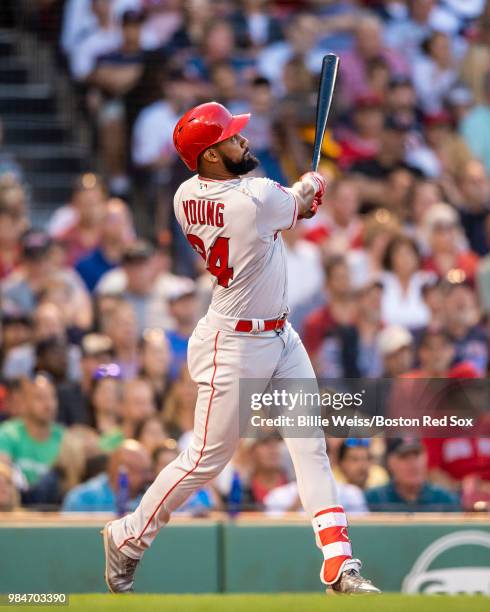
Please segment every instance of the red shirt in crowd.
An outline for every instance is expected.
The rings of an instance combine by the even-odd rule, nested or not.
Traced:
[[[460,480],[469,475],[476,475],[485,480],[490,480],[490,438],[425,438],[423,442],[428,454],[428,463],[429,469],[440,469],[446,472],[455,480]]]
[[[473,282],[475,278],[479,261],[479,257],[473,251],[467,250],[469,251],[463,251],[458,254],[452,268],[461,269],[464,273],[466,278],[469,282]],[[432,257],[427,257],[423,262],[422,269],[433,272],[440,277],[445,276],[445,272],[437,265],[437,261]]]

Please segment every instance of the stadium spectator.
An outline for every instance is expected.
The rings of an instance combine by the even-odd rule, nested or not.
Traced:
[[[51,338],[56,338],[62,341],[66,341],[67,337],[60,308],[55,304],[45,302],[39,305],[35,310],[33,316],[33,322],[32,337],[29,342],[24,343],[10,349],[4,358],[2,366],[2,375],[8,379],[14,379],[23,376],[30,376],[34,371],[36,364],[35,344]],[[76,381],[80,378],[80,348],[74,344],[69,344],[67,358],[67,375],[69,380]]]
[[[142,28],[145,17],[141,11],[127,10],[122,16],[122,39],[118,47],[97,56],[95,69],[90,78],[91,85],[101,97],[98,111],[100,150],[111,194],[123,197],[127,195],[129,190],[129,179],[127,175],[127,167],[128,161],[126,152],[128,136],[128,128],[132,127],[132,113],[130,107],[130,98],[143,76],[147,59],[142,46]]]
[[[441,512],[458,511],[460,507],[458,499],[455,495],[439,486],[431,484],[427,479],[427,457],[422,443],[416,439],[393,438],[387,441],[387,468],[390,474],[390,482],[385,485],[366,490],[366,498],[371,511],[404,512],[437,511]]]
[[[417,107],[417,96],[411,78],[407,76],[395,76],[389,82],[386,94],[385,105],[387,114],[395,118],[395,120],[407,125],[416,126],[420,120],[420,113]]]
[[[465,164],[456,177],[457,181],[457,188],[452,196],[459,209],[462,224],[471,249],[480,255],[485,255],[489,248],[489,241],[487,236],[486,223],[490,202],[490,180],[482,163],[474,159]]]
[[[103,451],[111,451],[118,447],[123,438],[120,427],[122,420],[122,409],[121,405],[122,397],[122,383],[120,379],[120,373],[117,364],[101,364],[94,373],[89,400],[89,418],[90,424],[100,435],[100,446]]]
[[[363,206],[368,209],[377,206],[382,206],[399,215],[402,211],[396,209],[393,199],[393,194],[387,181],[392,173],[402,169],[415,173],[406,160],[406,147],[408,135],[413,126],[404,119],[403,120],[395,116],[386,116],[380,136],[380,147],[376,156],[368,159],[358,161],[351,166],[350,170],[356,177],[359,183]]]
[[[490,95],[490,69],[485,75],[483,92],[484,98],[480,104],[469,110],[461,122],[460,129],[465,140],[474,155],[484,163],[487,174],[490,174]]]
[[[72,77],[77,81],[81,83],[89,83],[96,66],[97,57],[116,49],[120,41],[120,30],[115,22],[112,10],[112,2],[109,0],[91,0],[91,10],[93,17],[92,26],[87,32],[80,32],[78,40],[74,41],[70,51],[70,66]]]
[[[145,330],[142,337],[140,355],[140,370],[139,375],[151,384],[158,410],[162,409],[164,400],[168,391],[169,383],[169,368],[171,359],[169,342],[163,330],[158,328],[150,328]]]
[[[39,372],[44,372],[49,375],[55,387],[63,383],[67,383],[68,365],[68,345],[65,339],[54,336],[39,341],[35,346],[35,358],[34,373]]]
[[[93,425],[90,409],[90,395],[92,391],[93,379],[100,365],[110,363],[112,358],[112,343],[109,337],[100,334],[91,333],[84,336],[81,343],[80,374],[80,381],[70,381],[57,385],[57,392],[59,408],[58,413],[58,420],[65,425],[83,424]]]
[[[78,178],[75,183],[70,202],[70,209],[67,213],[73,215],[73,221],[65,230],[52,232],[55,239],[64,245],[66,256],[66,264],[72,266],[79,260],[88,255],[99,244],[101,229],[101,223],[104,213],[106,198],[106,193],[100,178],[94,174],[88,173]]]
[[[400,326],[386,326],[379,334],[377,338],[378,348],[380,354],[383,361],[383,378],[396,378],[405,374],[412,369],[414,361],[413,338],[409,331],[405,328]]]
[[[7,207],[0,205],[0,281],[7,277],[15,268],[18,265],[21,253],[20,252],[19,243],[22,231],[18,216],[14,211]]]
[[[357,287],[362,286],[369,279],[376,279],[381,278],[383,270],[383,262],[387,246],[394,237],[401,233],[401,226],[399,220],[387,210],[380,208],[362,217],[361,237],[361,243],[348,251],[346,256],[352,279],[352,286]]]
[[[419,167],[426,176],[439,177],[444,174],[455,175],[463,165],[472,159],[472,155],[463,138],[457,133],[453,131],[453,119],[447,111],[442,111],[426,114],[423,118],[423,124],[425,140],[428,148],[422,148],[425,160],[419,159]],[[420,149],[412,155],[412,163],[415,163],[417,153],[420,153]]]
[[[490,14],[487,7],[476,23],[475,32],[475,36],[468,48],[461,66],[461,76],[463,80],[470,88],[477,104],[484,104],[485,96],[485,90],[484,79],[489,66],[490,54]]]
[[[371,442],[368,438],[348,438],[343,440],[339,448],[337,462],[334,472],[336,481],[341,484],[349,484],[354,485],[364,491],[375,486],[384,485],[388,479],[386,472],[381,466],[375,464],[370,450]]]
[[[135,439],[139,441],[144,446],[151,456],[153,456],[154,452],[159,448],[167,436],[162,420],[160,416],[154,415],[147,418],[139,422],[135,428]]]
[[[123,253],[121,262],[126,280],[126,284],[124,292],[121,296],[123,300],[129,303],[133,308],[135,312],[138,324],[138,334],[141,335],[149,320],[148,312],[155,300],[154,291],[154,285],[158,271],[156,266],[154,250],[151,245],[142,241],[136,241],[126,247]]]
[[[312,312],[306,319],[302,335],[305,346],[310,356],[314,358],[316,352],[320,347],[323,340],[339,321],[343,322],[347,307],[350,303],[350,298],[352,291],[349,269],[345,259],[338,255],[327,260],[325,267],[325,292],[326,304]]]
[[[341,69],[340,94],[343,105],[350,108],[357,97],[367,93],[369,89],[368,80],[370,63],[382,59],[388,68],[389,76],[409,74],[405,59],[394,50],[383,46],[382,35],[382,25],[379,19],[371,14],[365,14],[356,21],[355,32],[355,44],[352,50],[341,54]]]
[[[238,47],[249,49],[258,49],[268,46],[281,40],[282,38],[282,28],[280,22],[272,15],[268,9],[269,0],[240,0],[239,4],[239,9],[234,12],[231,17],[231,22],[235,32],[236,43]]]
[[[16,230],[21,234],[29,229],[30,224],[28,200],[28,196],[24,187],[12,174],[5,174],[0,179],[0,207],[10,210],[15,217],[16,221]]]
[[[153,251],[151,264],[155,277],[150,294],[145,298],[147,302],[144,327],[168,329],[175,327],[175,322],[169,311],[169,296],[179,289],[188,290],[190,279],[175,274],[171,271],[172,261],[168,247],[159,246],[154,248],[144,241],[136,241],[140,246],[133,249],[131,242],[126,249],[131,253],[137,252],[142,253],[141,244],[144,252]],[[125,295],[127,288],[127,278],[123,266],[119,266],[105,273],[96,286],[96,292],[99,301],[110,304],[111,300],[120,300],[120,297]]]
[[[425,112],[440,112],[443,108],[443,99],[457,82],[458,74],[456,62],[451,47],[449,36],[441,32],[432,32],[422,45],[423,55],[415,60],[413,71],[413,78],[414,84],[420,104]]]
[[[33,486],[47,472],[58,456],[64,432],[64,428],[56,422],[57,402],[54,387],[49,379],[44,375],[38,374],[31,380],[25,379],[22,383],[23,412],[21,416],[15,419],[11,419],[0,425],[0,460],[9,464],[20,471],[25,481],[25,486]]]
[[[243,132],[244,136],[249,140],[250,146],[260,163],[258,172],[284,185],[287,181],[283,172],[279,156],[280,148],[278,133],[277,118],[275,112],[275,98],[273,94],[270,81],[263,77],[257,77],[251,82],[250,89],[248,111],[252,113],[250,120]]]
[[[130,439],[123,441],[120,447],[113,451],[109,458],[106,471],[90,479],[69,491],[63,502],[62,510],[66,512],[117,512],[117,497],[121,470],[127,474],[128,482],[128,510],[133,510],[137,505],[146,486],[152,480],[152,470],[151,459],[145,448],[137,441]]]
[[[199,304],[197,298],[195,283],[189,279],[187,283],[183,283],[174,287],[172,291],[168,296],[169,307],[169,311],[175,322],[175,328],[166,331],[166,335],[170,346],[171,358],[169,373],[171,379],[175,379],[178,375],[186,361],[187,357],[187,350],[189,339],[193,331],[198,319],[198,310]]]
[[[25,234],[22,239],[21,252],[21,265],[14,269],[11,274],[2,281],[2,292],[3,296],[2,307],[16,310],[31,315],[35,307],[37,294],[42,290],[52,271],[51,252],[52,242],[48,235],[43,232],[34,230]]]
[[[448,438],[432,438],[424,439],[423,442],[428,454],[429,477],[431,481],[461,494],[464,510],[475,510],[478,506],[477,502],[490,502],[490,445],[487,438],[457,438],[446,437]]]
[[[386,44],[406,56],[412,62],[420,55],[422,45],[434,28],[434,18],[435,0],[410,0],[408,3],[408,15],[406,19],[394,20],[388,23],[384,33],[384,39]]]
[[[251,501],[261,508],[267,494],[274,489],[288,483],[288,478],[283,463],[283,448],[284,442],[276,437],[269,435],[255,440],[251,449],[251,454],[252,468],[249,485],[250,491]]]
[[[5,313],[1,319],[2,339],[0,360],[3,364],[5,357],[11,349],[29,343],[32,333],[32,321],[30,317],[21,313]]]
[[[121,427],[124,438],[136,438],[136,432],[141,427],[143,422],[155,415],[156,411],[155,401],[150,383],[140,378],[124,381],[122,391],[121,411],[122,421]]]
[[[360,196],[358,185],[349,176],[335,179],[330,186],[325,198],[328,203],[318,214],[313,222],[309,224],[305,234],[307,238],[322,245],[325,251],[331,254],[341,254],[356,246],[360,246],[362,229],[362,222],[359,216]]]
[[[356,98],[352,111],[352,118],[349,126],[338,131],[337,136],[341,149],[339,160],[340,167],[347,169],[356,162],[371,159],[378,153],[380,145],[380,133],[382,129],[384,117],[383,110],[383,100],[379,95],[372,93],[367,93]]]
[[[6,463],[0,462],[0,512],[9,512],[18,510],[20,506],[20,498],[15,483],[14,474],[12,468],[8,465]]]
[[[454,280],[458,274],[464,280],[470,282],[474,281],[479,259],[477,255],[466,247],[464,235],[459,220],[457,212],[447,204],[438,203],[431,206],[423,217],[422,222],[430,253],[423,263],[423,269],[435,273],[438,277]]]
[[[401,236],[393,238],[387,247],[384,259],[385,272],[382,278],[383,285],[382,314],[384,322],[391,325],[401,325],[411,329],[427,324],[429,317],[429,311],[422,297],[422,286],[431,279],[431,273],[420,271],[420,255],[416,245],[409,237]]]
[[[121,376],[125,379],[130,379],[137,375],[139,368],[139,354],[138,347],[139,339],[136,315],[133,307],[127,302],[123,300],[118,300],[112,309],[107,313],[102,324],[102,330],[111,339],[112,343],[115,363],[120,367]]]
[[[93,291],[104,273],[117,266],[121,261],[124,250],[134,237],[134,233],[131,216],[126,204],[122,200],[112,199],[108,201],[105,214],[101,222],[101,233],[99,246],[76,264],[76,269],[85,283],[89,291]]]
[[[443,201],[441,186],[432,179],[418,179],[414,183],[407,199],[406,220],[408,225],[407,229],[409,234],[415,239],[420,249],[423,256],[427,255],[430,250],[425,230],[424,221],[433,205]]]
[[[100,455],[98,434],[90,428],[85,426],[78,425],[73,427],[66,429],[56,461],[47,473],[43,475],[35,485],[22,493],[22,501],[24,506],[34,506],[38,509],[50,511],[59,508],[65,495],[72,489],[80,484],[87,477],[89,460]]]
[[[311,14],[301,13],[292,17],[285,29],[285,40],[276,42],[267,46],[260,51],[257,58],[257,72],[268,79],[273,85],[275,91],[281,91],[284,68],[288,61],[296,57],[304,58],[305,63],[309,71],[315,74],[320,73],[323,51],[317,45],[320,32],[319,24]]]
[[[444,321],[446,330],[455,347],[455,363],[469,363],[480,376],[486,376],[488,364],[488,338],[485,330],[480,323],[481,315],[475,292],[467,283],[450,283],[444,292]]]
[[[172,437],[177,440],[179,450],[185,450],[191,442],[194,418],[194,409],[197,396],[197,386],[190,376],[187,368],[185,365],[181,370],[178,379],[173,383],[165,402],[163,410],[163,416],[166,429]]]

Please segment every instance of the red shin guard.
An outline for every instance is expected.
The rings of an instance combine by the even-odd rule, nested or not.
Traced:
[[[318,545],[322,550],[324,557],[324,561],[320,575],[322,582],[328,585],[335,583],[340,576],[344,563],[348,560],[352,558],[352,550],[350,541],[348,537],[346,516],[342,506],[333,506],[320,511],[315,516],[312,522]]]

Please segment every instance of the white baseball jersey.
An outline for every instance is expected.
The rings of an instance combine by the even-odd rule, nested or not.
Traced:
[[[220,181],[205,179],[195,175],[180,186],[174,198],[174,208],[176,217],[191,245],[205,259],[207,268],[214,278],[214,287],[211,308],[220,314],[231,317],[250,319],[254,318],[267,319],[277,318],[287,312],[287,288],[286,255],[280,231],[291,228],[295,225],[298,212],[298,205],[293,191],[265,178],[247,177]]]

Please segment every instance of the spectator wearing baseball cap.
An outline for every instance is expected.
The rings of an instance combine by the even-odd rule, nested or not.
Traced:
[[[32,314],[37,302],[37,294],[52,273],[51,252],[53,241],[47,233],[41,230],[28,230],[21,239],[21,253],[20,266],[13,271],[2,283],[3,305],[9,305],[10,309],[25,313]]]
[[[440,202],[431,206],[424,215],[422,221],[425,233],[430,250],[430,254],[423,262],[423,269],[432,272],[443,278],[447,277],[450,282],[466,280],[470,282],[474,281],[479,260],[479,256],[467,247],[463,229],[459,221],[458,214],[454,208],[442,202]]]
[[[186,283],[182,282],[174,286],[169,292],[167,296],[169,304],[169,311],[175,322],[175,329],[167,330],[166,334],[170,345],[171,359],[169,374],[172,380],[176,379],[182,367],[186,363],[188,343],[198,318],[199,310],[196,283],[188,278]]]
[[[455,495],[443,488],[428,482],[427,459],[426,453],[423,445],[418,438],[389,438],[386,443],[386,464],[391,480],[385,485],[366,490],[366,498],[371,511],[400,512],[414,512],[429,511],[450,512],[459,510],[459,502]]]
[[[149,311],[155,298],[154,293],[154,287],[156,278],[158,271],[154,261],[155,250],[150,243],[142,240],[137,240],[126,247],[122,256],[121,266],[126,278],[126,285],[121,297],[130,304],[131,304],[135,312],[138,323],[138,333],[141,335],[144,329],[148,326],[149,316]]]
[[[408,372],[413,365],[414,360],[413,337],[407,329],[401,326],[395,325],[385,327],[377,336],[378,349],[383,362],[383,378],[395,378]]]
[[[112,362],[112,340],[107,336],[95,333],[91,333],[84,336],[81,342],[80,375],[80,381],[68,381],[57,385],[57,391],[59,408],[58,413],[58,421],[68,426],[76,424],[93,425],[90,410],[90,396],[92,389],[93,376],[100,364]]]

